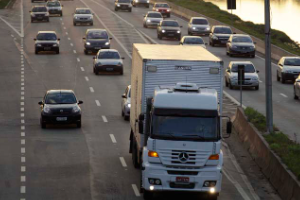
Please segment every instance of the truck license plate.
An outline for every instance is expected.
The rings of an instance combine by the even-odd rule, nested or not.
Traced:
[[[179,183],[189,183],[189,177],[176,177],[176,182]]]
[[[59,121],[67,121],[67,117],[57,117],[56,120]]]

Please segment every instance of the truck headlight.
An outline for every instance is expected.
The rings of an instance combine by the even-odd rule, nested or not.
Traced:
[[[170,12],[169,8],[168,10],[167,8],[167,12]]]
[[[131,108],[131,104],[129,103],[127,104],[128,108]]]
[[[92,44],[90,42],[86,42],[86,46],[87,44],[88,46]]]
[[[148,0],[147,3],[150,3],[150,1]]]
[[[210,30],[210,27],[207,27],[206,30]]]
[[[162,30],[162,33],[165,33],[165,30]]]
[[[215,188],[213,187],[210,188],[210,193],[213,193],[211,194],[215,193]]]

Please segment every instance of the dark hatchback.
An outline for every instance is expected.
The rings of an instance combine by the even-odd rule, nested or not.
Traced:
[[[226,44],[226,54],[230,56],[244,56],[255,57],[255,44],[252,39],[249,35],[239,34],[235,34],[230,36]]]
[[[225,46],[229,38],[232,34],[234,34],[229,26],[213,26],[209,35],[209,44],[212,46],[219,45],[223,45]]]
[[[81,109],[78,105],[84,103],[81,101],[77,101],[77,99],[73,91],[71,90],[48,90],[42,101],[38,103],[41,108],[40,126],[45,129],[47,124],[76,124],[79,129],[81,126]]]
[[[110,49],[110,40],[113,38],[109,38],[106,30],[104,29],[88,29],[86,32],[84,39],[83,37],[84,43],[84,52],[85,54],[92,53],[96,53],[101,49]]]
[[[181,37],[181,26],[179,26],[178,22],[174,20],[163,20],[157,27],[157,35],[158,39],[162,39],[164,37],[171,38],[175,38],[180,41]]]
[[[57,54],[59,54],[59,44],[60,38],[58,38],[55,31],[39,31],[36,37],[35,39],[34,37],[35,45],[35,54],[37,54],[42,51],[42,52],[47,51],[53,51]]]

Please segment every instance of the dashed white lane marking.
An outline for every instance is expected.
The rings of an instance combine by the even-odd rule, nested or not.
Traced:
[[[81,68],[81,71],[85,71],[83,67],[79,67]]]
[[[24,100],[24,96],[21,96],[21,100]]]
[[[24,154],[26,153],[26,151],[24,147],[21,148],[21,153]]]
[[[110,137],[113,143],[117,143],[117,142],[113,134],[110,134]]]
[[[25,192],[26,194],[26,186],[21,186],[20,192],[24,194]]]
[[[25,137],[25,132],[21,132],[21,137]]]
[[[74,46],[73,43],[70,43],[71,46]]]
[[[122,157],[119,158],[121,163],[123,167],[127,167],[127,165],[124,158]]]
[[[23,91],[22,90],[21,95],[25,95],[25,92]]]
[[[77,62],[80,62],[80,58],[77,58]]]
[[[65,32],[66,35],[68,35],[68,32]]]
[[[109,122],[108,121],[106,117],[107,116],[102,115],[102,118],[105,123]]]
[[[21,145],[25,145],[25,139],[21,139]]]
[[[90,92],[94,93],[94,91],[93,87],[89,87],[90,91]]]
[[[21,82],[24,82],[24,79],[21,79]]]
[[[21,182],[26,182],[26,176],[21,176]]]
[[[24,71],[21,71],[21,74],[24,74]]]
[[[21,166],[21,172],[26,172],[26,166]]]
[[[24,124],[25,122],[25,120],[23,118],[21,121],[21,124]]]
[[[26,162],[26,157],[21,157],[21,162],[24,163]]]
[[[21,126],[21,130],[25,130],[25,126]]]
[[[71,40],[70,36],[69,38],[68,36],[68,40]]]
[[[65,29],[66,29],[66,27],[62,27]]]
[[[62,18],[59,19],[62,20]]]
[[[78,53],[76,51],[76,50],[73,50],[74,54]]]
[[[21,87],[21,90],[24,91],[26,89],[23,87]]]
[[[87,76],[86,77],[85,75],[85,79],[88,83],[89,79]]]
[[[137,184],[132,184],[132,187],[136,196],[139,197],[140,195],[140,193],[136,185]]]
[[[286,98],[288,98],[288,96],[282,93],[280,93],[280,95]]]
[[[23,106],[24,104],[24,102],[20,102],[20,105]]]
[[[99,101],[100,100],[95,100],[97,106],[100,107],[101,105]]]
[[[64,25],[64,22],[62,22],[62,25]]]
[[[25,115],[26,114],[22,113],[21,112],[20,117],[24,117]]]
[[[24,111],[24,108],[22,107],[21,106],[20,111]]]

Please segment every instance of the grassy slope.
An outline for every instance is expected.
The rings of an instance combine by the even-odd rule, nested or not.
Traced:
[[[229,13],[220,9],[219,7],[209,2],[205,2],[202,0],[168,0],[168,1],[202,14],[206,16],[217,20],[226,24],[232,25],[232,18],[234,22],[233,26],[238,29],[263,40],[265,36],[264,33],[264,24],[255,24],[251,22],[246,21],[242,21],[238,16],[234,15],[233,16]],[[300,49],[299,45],[283,32],[278,30],[272,29],[271,34],[271,42],[275,45],[292,53],[300,56]]]
[[[11,0],[0,0],[0,9],[6,8],[5,7],[9,2]]]

